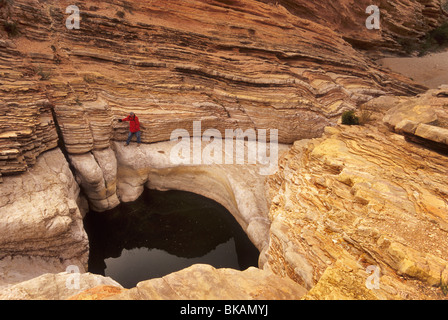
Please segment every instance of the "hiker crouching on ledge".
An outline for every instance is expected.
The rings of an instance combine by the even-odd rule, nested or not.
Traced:
[[[127,140],[124,146],[128,146],[131,140],[133,135],[135,134],[137,138],[137,146],[140,146],[141,142],[141,138],[140,125],[138,117],[132,112],[131,111],[129,116],[123,119],[119,119],[118,121],[120,122],[125,121],[130,121],[129,132],[130,130]]]

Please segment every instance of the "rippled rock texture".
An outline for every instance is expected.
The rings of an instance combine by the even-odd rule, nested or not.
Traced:
[[[355,22],[361,38],[371,41],[383,35],[382,31],[366,30],[364,24],[368,15],[359,13],[363,5],[350,6],[343,1],[336,3],[335,9],[321,10],[328,5],[322,2],[285,1],[285,6],[257,1],[135,1],[91,1],[87,4],[80,3],[80,29],[67,29],[65,23],[69,15],[64,12],[71,1],[45,1],[17,0],[1,8],[2,20],[16,24],[18,35],[12,36],[1,30],[0,51],[2,55],[1,72],[1,158],[0,173],[21,172],[34,163],[37,155],[57,144],[55,122],[60,129],[64,146],[69,153],[76,154],[107,148],[111,140],[125,140],[127,127],[114,121],[133,111],[141,118],[144,143],[168,140],[173,129],[180,128],[191,129],[192,120],[201,120],[205,128],[279,128],[279,142],[291,143],[298,139],[320,136],[325,126],[334,124],[343,110],[357,107],[361,103],[387,92],[405,95],[421,92],[421,88],[405,78],[384,72],[344,40],[340,22],[327,18],[341,14]],[[436,24],[443,13],[437,10],[438,0],[422,4],[411,1],[398,7],[388,3],[381,10],[386,15],[399,15],[403,25],[422,23],[423,31]],[[408,5],[419,10],[412,14],[403,10]],[[394,28],[385,25],[384,32]],[[300,7],[313,8],[301,12]]]
[[[448,190],[446,186],[447,156],[407,141],[403,136],[389,132],[386,128],[373,126],[342,126],[335,128],[327,128],[322,138],[298,141],[280,163],[280,171],[270,179],[272,194],[270,244],[264,266],[277,274],[288,276],[309,289],[306,299],[443,299],[442,289],[446,288],[448,267],[448,244],[446,240],[448,231]],[[376,282],[379,286],[373,289],[367,283],[374,280],[373,270],[378,270]]]
[[[353,1],[347,0],[333,1],[330,6],[328,2],[320,1],[278,0],[262,0],[268,3],[275,3],[282,6],[295,15],[306,18],[312,21],[329,27],[343,35],[344,39],[358,49],[365,50],[369,54],[382,55],[386,52],[400,54],[407,50],[402,45],[412,43],[416,44],[423,41],[426,33],[445,21],[448,13],[443,7],[444,1],[434,0],[414,0],[398,1],[382,0],[373,2],[368,0]],[[380,26],[381,32],[376,32],[365,28],[366,10],[370,5],[376,5],[380,10]],[[369,10],[369,14],[374,12]]]
[[[437,89],[431,90],[414,98],[395,98],[396,105],[387,112],[384,118],[384,122],[394,131],[402,134],[409,140],[423,145],[427,147],[440,152],[443,154],[448,154],[448,85],[442,85]],[[372,100],[370,104],[373,108],[377,100]]]
[[[81,16],[80,29],[66,29],[68,0],[57,1],[3,0],[0,9],[0,21],[5,26],[0,31],[0,188],[0,260],[2,296],[11,299],[40,297],[23,292],[54,277],[56,284],[49,283],[45,297],[68,298],[68,294],[58,291],[62,284],[55,275],[70,265],[85,266],[89,246],[82,224],[82,215],[88,207],[102,210],[136,198],[144,186],[161,189],[184,188],[216,199],[231,211],[261,251],[260,269],[237,272],[198,267],[184,271],[185,279],[168,276],[185,286],[178,292],[194,286],[189,271],[221,284],[223,274],[237,281],[242,277],[251,283],[238,297],[253,299],[260,288],[255,280],[288,282],[289,294],[274,287],[263,298],[344,299],[443,299],[447,286],[447,223],[446,88],[422,94],[426,89],[403,77],[380,68],[359,49],[401,52],[400,38],[419,37],[446,18],[439,0],[413,1],[381,1],[382,30],[365,30],[367,2],[329,2],[232,0],[132,1],[93,1],[78,4]],[[253,166],[242,168],[172,167],[167,158],[169,149],[156,149],[178,128],[192,132],[193,121],[201,121],[202,129],[278,129],[279,143],[294,144],[279,163],[279,170],[264,183]],[[144,146],[123,147],[128,132],[127,124],[115,121],[132,111],[140,117]],[[342,111],[362,107],[373,111],[373,123],[354,127],[337,125]],[[155,279],[123,293],[125,298],[156,297],[160,292],[151,289],[162,281]],[[121,291],[120,286],[97,278],[84,287],[107,286],[87,293],[101,298]],[[202,290],[162,297],[228,297]],[[22,287],[18,283],[46,273],[51,274],[31,280]]]

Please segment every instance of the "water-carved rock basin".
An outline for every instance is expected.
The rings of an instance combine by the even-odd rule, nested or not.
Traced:
[[[114,209],[100,213],[91,211],[84,218],[85,229],[89,237],[90,249],[88,268],[90,272],[110,277],[126,288],[134,287],[140,281],[160,277],[185,268],[197,263],[209,264],[217,268],[229,268],[244,270],[251,266],[258,266],[259,252],[249,239],[235,219],[224,207],[212,200],[193,193],[181,191],[158,191],[146,189],[136,201],[121,204]]]

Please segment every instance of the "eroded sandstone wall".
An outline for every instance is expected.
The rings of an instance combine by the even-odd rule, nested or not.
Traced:
[[[19,34],[12,36],[1,30],[2,73],[0,102],[2,106],[0,173],[22,172],[34,163],[37,155],[56,146],[55,122],[60,129],[62,142],[69,153],[76,154],[107,148],[111,140],[125,140],[127,127],[114,121],[133,111],[141,118],[144,143],[168,140],[172,131],[177,128],[191,129],[192,120],[201,120],[205,129],[211,127],[219,130],[241,128],[279,128],[279,142],[291,143],[299,139],[320,136],[325,126],[333,125],[343,110],[353,108],[374,97],[387,93],[405,95],[419,93],[423,88],[402,77],[385,72],[345,42],[342,32],[325,16],[303,14],[286,6],[253,1],[136,1],[92,1],[78,3],[81,16],[80,29],[68,29],[65,24],[68,16],[65,12],[71,1],[55,1],[16,0],[1,8],[1,21],[15,23]],[[350,11],[345,3],[341,2],[346,16],[353,12],[357,25],[364,23],[366,17],[358,16],[358,10]],[[404,24],[415,24],[422,16],[405,13],[401,15]],[[338,6],[333,10],[321,10],[316,6],[314,12],[340,12]],[[363,33],[362,37],[375,38],[374,33]]]
[[[24,174],[4,177],[4,181],[0,185],[1,196],[0,201],[0,287],[27,280],[45,273],[61,272],[71,265],[77,267],[80,272],[85,272],[87,268],[88,253],[89,245],[87,235],[83,227],[81,208],[86,208],[80,195],[80,189],[62,153],[58,148],[46,152],[39,156],[34,167]]]
[[[448,281],[447,241],[448,225],[447,152],[434,147],[431,143],[443,140],[446,147],[448,134],[446,122],[447,99],[446,88],[439,90],[433,90],[419,97],[404,99],[395,97],[369,102],[370,106],[385,113],[384,122],[390,126],[391,118],[401,124],[396,128],[399,134],[392,132],[379,121],[363,126],[343,126],[327,128],[322,138],[297,141],[280,163],[279,172],[269,178],[272,194],[270,244],[264,260],[264,268],[291,278],[309,289],[306,299],[443,299]],[[424,133],[427,140],[416,144],[408,137]],[[373,270],[378,270],[375,288],[369,287],[374,281]],[[414,123],[414,132],[407,126],[401,126]]]
[[[0,223],[6,235],[2,240],[1,266],[7,285],[47,272],[58,273],[70,263],[85,265],[88,245],[81,222],[84,203],[79,195],[79,184],[89,199],[91,207],[108,208],[125,199],[133,199],[145,185],[160,188],[174,188],[164,177],[191,179],[191,172],[184,173],[162,166],[154,168],[153,150],[142,149],[136,157],[128,159],[121,143],[126,137],[127,125],[115,122],[132,110],[141,118],[144,143],[167,141],[173,129],[182,128],[192,132],[192,120],[200,120],[203,128],[279,129],[279,142],[295,144],[282,161],[278,173],[270,179],[271,196],[250,202],[243,192],[232,199],[221,199],[247,229],[263,252],[260,265],[267,271],[292,279],[309,291],[305,298],[317,299],[332,298],[442,298],[441,288],[446,282],[446,155],[411,143],[383,126],[335,127],[342,111],[386,95],[407,96],[422,92],[424,88],[403,77],[382,70],[345,40],[367,48],[378,40],[386,47],[395,35],[419,35],[440,22],[438,1],[404,1],[384,8],[385,28],[379,37],[364,30],[343,35],[347,28],[318,2],[279,1],[280,5],[258,1],[151,1],[91,1],[79,4],[81,12],[81,29],[70,30],[65,27],[65,9],[71,1],[47,1],[15,0],[10,6],[1,8],[1,21],[14,21],[18,28],[18,36],[9,36],[1,29],[0,128],[0,172],[3,176]],[[411,118],[405,113],[420,104],[403,97],[386,97],[385,112],[391,107],[388,101],[398,105],[387,114],[386,124],[397,132],[422,142],[446,143],[446,102],[441,103],[436,115],[439,122]],[[365,23],[361,2],[349,10],[352,4],[341,1],[331,4],[357,25]],[[200,186],[213,176],[220,188],[232,194],[248,186],[241,182],[236,189],[228,188],[230,176],[195,168],[203,174]],[[365,284],[369,264],[381,268],[381,290],[369,290]],[[424,113],[430,120],[432,104],[428,102]],[[392,16],[401,11],[401,19],[394,25]],[[297,7],[309,8],[306,16]],[[423,26],[410,32],[420,20]]]
[[[363,0],[354,1],[344,0],[330,2],[321,0],[313,1],[289,0],[260,0],[265,2],[283,6],[293,14],[330,27],[342,35],[344,39],[355,47],[362,50],[371,55],[380,56],[386,54],[403,54],[409,49],[404,46],[422,44],[427,33],[438,26],[445,22],[448,16],[446,1],[442,0],[406,0],[402,1],[388,0],[381,0],[377,1]],[[380,11],[380,31],[370,30],[365,27],[366,17],[373,13],[373,11],[365,12],[370,5],[376,5]]]

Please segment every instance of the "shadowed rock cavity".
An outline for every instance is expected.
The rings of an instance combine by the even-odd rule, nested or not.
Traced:
[[[74,166],[77,179],[88,198],[92,210],[100,212],[114,208],[121,202],[128,202],[136,200],[142,193],[145,188],[159,190],[178,190],[192,192],[216,201],[223,206],[232,214],[261,253],[268,243],[270,222],[268,218],[269,203],[265,181],[267,176],[260,174],[262,165],[258,164],[223,164],[175,164],[170,158],[171,150],[177,143],[173,141],[138,146],[134,143],[126,147],[122,143],[114,142],[110,148],[81,155],[69,155]],[[289,147],[285,145],[279,145],[278,155]],[[202,148],[207,144],[203,143]]]
[[[89,237],[89,272],[113,278],[126,288],[131,288],[141,281],[161,277],[199,263],[211,265],[216,268],[230,268],[243,271],[249,267],[258,267],[259,252],[230,213],[221,205],[212,200],[193,193],[181,191],[159,191],[146,189],[136,201],[121,204],[115,208],[101,213],[89,211],[84,220],[84,225]]]

